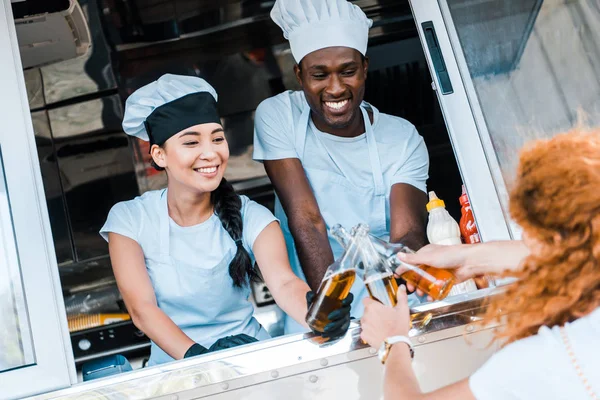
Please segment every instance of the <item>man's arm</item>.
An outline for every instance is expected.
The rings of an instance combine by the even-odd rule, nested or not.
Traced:
[[[426,245],[426,211],[427,195],[422,191],[409,184],[401,183],[392,185],[390,197],[390,216],[391,220],[390,235],[390,242],[394,243],[401,242],[415,251]]]
[[[287,158],[278,160],[264,160],[264,166],[285,211],[291,233],[294,239],[298,257],[309,286],[313,291],[317,290],[328,266],[334,261],[333,254],[329,243],[326,226],[300,160],[295,158]]]

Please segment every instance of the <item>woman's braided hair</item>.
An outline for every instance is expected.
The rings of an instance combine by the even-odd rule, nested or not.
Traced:
[[[219,218],[223,227],[229,234],[236,244],[237,250],[235,255],[229,266],[229,272],[235,286],[240,288],[258,277],[254,269],[249,255],[243,245],[242,239],[243,227],[243,221],[241,213],[241,199],[235,192],[231,185],[224,177],[217,188],[211,194],[211,201],[214,207],[215,213]]]

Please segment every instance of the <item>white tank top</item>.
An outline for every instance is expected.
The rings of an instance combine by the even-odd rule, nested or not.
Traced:
[[[564,330],[573,352],[575,364],[570,357],[559,327],[541,327],[537,335],[512,343],[495,354],[477,371],[472,375],[469,381],[472,392],[478,400],[544,399],[569,400],[593,400],[592,392],[597,398],[600,394],[600,307],[590,314],[566,325]],[[576,370],[575,363],[579,366],[580,373]],[[584,384],[584,379],[589,387]]]

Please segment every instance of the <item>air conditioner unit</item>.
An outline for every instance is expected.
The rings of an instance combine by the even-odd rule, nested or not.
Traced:
[[[23,68],[35,67],[83,56],[91,49],[91,37],[86,18],[77,0],[65,0],[67,8],[60,11],[41,12],[37,11],[31,15],[20,16],[15,13],[15,20],[16,30]],[[27,3],[31,0],[19,1],[13,0],[13,8]]]

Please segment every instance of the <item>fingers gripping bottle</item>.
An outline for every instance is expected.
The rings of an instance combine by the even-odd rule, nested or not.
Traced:
[[[330,313],[342,307],[342,302],[346,297],[350,291],[355,280],[359,251],[355,238],[351,236],[347,238],[347,246],[341,257],[329,266],[325,274],[313,301],[308,310],[305,321],[312,330],[323,333],[326,325],[331,322],[328,317]]]
[[[444,201],[438,198],[432,190],[429,194],[429,201],[426,207],[429,214],[429,218],[427,228],[427,236],[430,243],[440,245],[453,245],[462,244],[460,229],[458,224],[446,210]],[[456,295],[476,291],[477,287],[474,280],[470,279],[457,285],[456,283],[448,295]]]
[[[393,271],[401,266],[406,271],[400,275],[406,281],[424,292],[435,300],[440,300],[446,297],[454,285],[456,278],[451,271],[423,265],[416,266],[402,262],[397,257],[397,253],[415,253],[411,249],[399,243],[389,243],[372,235],[368,235],[372,246],[387,262],[387,268]],[[337,225],[331,229],[332,236],[345,248],[349,237],[351,237],[341,226]],[[391,282],[385,287],[397,285],[395,282]],[[367,271],[359,270],[361,275],[365,275]],[[396,302],[395,298],[392,302]]]
[[[395,270],[399,267],[406,271],[399,275],[407,282],[413,285],[435,300],[442,300],[448,295],[455,284],[456,278],[454,274],[450,270],[432,267],[425,265],[413,265],[405,263],[399,260],[397,256],[398,253],[414,253],[414,251],[400,243],[389,243],[374,236],[370,236],[371,241],[378,252],[386,257],[393,270]]]

